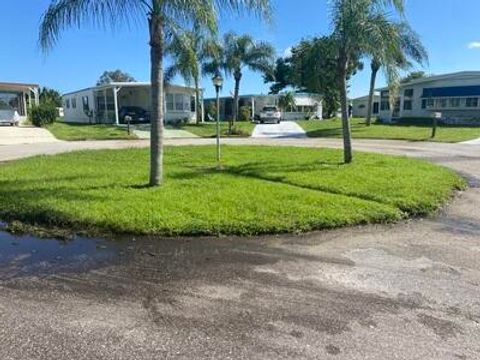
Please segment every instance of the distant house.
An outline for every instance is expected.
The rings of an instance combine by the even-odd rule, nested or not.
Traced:
[[[419,118],[432,117],[434,113],[441,113],[442,121],[446,123],[467,124],[480,124],[480,71],[466,71],[417,79],[401,85],[399,91],[399,96],[395,99],[393,109],[390,105],[389,96],[389,90],[386,88],[379,89],[380,93],[380,110],[379,117],[385,121],[393,121],[398,118]]]
[[[305,93],[295,93],[295,101],[296,105],[294,108],[288,109],[283,113],[284,120],[296,120],[308,118],[322,119],[323,108],[321,95]],[[239,108],[248,107],[251,119],[257,118],[264,107],[269,106],[278,106],[278,105],[281,94],[275,95],[242,95],[239,99]],[[231,119],[233,116],[233,97],[222,97],[220,100],[220,118],[223,120]],[[204,100],[204,108],[208,110],[209,107],[216,104],[216,98],[209,98]]]
[[[5,123],[12,124],[24,121],[28,118],[28,111],[31,106],[39,104],[39,85],[35,84],[0,82],[0,123]]]
[[[151,87],[150,83],[140,82],[117,82],[84,89],[64,94],[63,97],[64,121],[75,123],[90,123],[121,124],[125,123],[124,109],[139,109],[147,114],[151,113]],[[190,122],[195,122],[195,111],[196,105],[194,88],[174,85],[169,85],[164,89],[166,90],[165,101],[165,122],[172,122],[183,121]]]
[[[363,118],[367,116],[368,102],[369,96],[365,96],[350,100],[353,108],[352,111],[352,117],[359,117]],[[372,108],[372,116],[376,118],[379,114],[380,104],[380,96],[374,95],[373,99]]]

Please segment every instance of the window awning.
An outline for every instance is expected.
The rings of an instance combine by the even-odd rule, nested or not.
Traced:
[[[480,96],[480,86],[461,86],[457,87],[448,87],[428,88],[424,88],[423,91],[422,98],[443,97],[451,97]]]

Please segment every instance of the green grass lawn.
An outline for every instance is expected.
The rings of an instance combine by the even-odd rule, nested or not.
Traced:
[[[422,141],[451,142],[460,142],[475,139],[480,137],[480,127],[440,126],[437,129],[437,133],[436,138],[431,139],[431,127],[427,125],[379,124],[375,123],[367,127],[364,119],[352,119],[352,137],[359,139],[386,139],[399,140]],[[308,137],[341,138],[342,134],[342,127],[340,119],[322,121],[306,120],[298,121],[298,123],[307,133]]]
[[[215,149],[210,146],[199,147],[167,147],[165,158],[165,184],[159,188],[147,188],[149,156],[148,149],[138,149],[89,151],[31,158],[3,164],[0,174],[0,219],[37,226],[62,228],[94,234],[123,233],[152,234],[172,236],[178,235],[257,234],[307,231],[359,224],[394,221],[411,215],[426,215],[436,210],[452,196],[454,189],[462,189],[466,183],[452,171],[418,160],[357,152],[354,164],[342,165],[342,151],[325,149],[223,146],[223,171],[214,170]]]
[[[205,123],[201,124],[189,124],[181,125],[174,127],[168,124],[168,127],[176,129],[182,129],[201,137],[211,138],[216,136],[216,123]],[[244,121],[236,123],[236,132],[232,135],[228,134],[228,122],[221,122],[221,137],[250,137],[255,127],[255,123]]]
[[[99,124],[89,125],[91,124],[80,124],[72,123],[56,122],[46,127],[58,140],[74,141],[89,140],[108,140],[131,139],[135,139],[137,138],[134,134],[129,135],[126,129],[117,127],[113,125]]]

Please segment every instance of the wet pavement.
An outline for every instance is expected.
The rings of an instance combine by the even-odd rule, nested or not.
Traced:
[[[18,277],[31,276],[46,276],[61,272],[85,272],[103,266],[107,263],[114,263],[119,261],[121,256],[127,252],[114,242],[101,239],[93,239],[81,237],[76,237],[71,240],[66,240],[43,238],[39,238],[29,235],[14,235],[4,231],[0,231],[0,281]]]

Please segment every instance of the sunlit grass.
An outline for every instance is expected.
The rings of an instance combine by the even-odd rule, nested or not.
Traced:
[[[357,153],[353,164],[345,165],[341,164],[342,154],[339,150],[272,147],[223,147],[223,171],[215,170],[215,147],[167,147],[165,158],[165,184],[158,188],[147,188],[148,177],[149,153],[147,149],[108,150],[79,152],[26,159],[1,165],[0,180],[0,218],[9,221],[18,220],[28,224],[59,227],[96,233],[108,232],[171,235],[261,234],[317,230],[350,225],[395,221],[410,215],[426,215],[438,209],[452,194],[454,190],[465,187],[464,181],[451,171],[426,162],[399,157]]]
[[[435,138],[431,138],[432,131],[430,126],[422,124],[385,124],[373,123],[371,126],[367,127],[364,119],[351,119],[352,133],[352,137],[360,139],[385,139],[398,140],[421,141],[452,142],[460,142],[475,139],[480,137],[480,127],[440,126],[437,129],[437,133]],[[298,123],[306,132],[308,137],[331,138],[340,138],[342,135],[342,122],[338,119],[321,121],[311,120],[306,120],[298,121]]]

